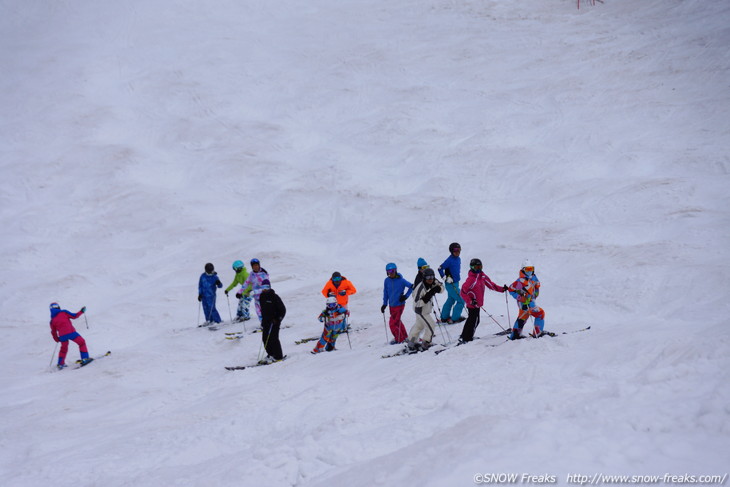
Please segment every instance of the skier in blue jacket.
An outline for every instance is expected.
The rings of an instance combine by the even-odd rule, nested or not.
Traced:
[[[215,271],[212,263],[205,264],[205,272],[200,276],[199,283],[199,288],[198,301],[202,303],[206,322],[203,325],[209,325],[213,323],[220,323],[221,319],[215,305],[216,301],[216,288],[223,288],[222,284]]]
[[[461,314],[465,304],[460,295],[459,287],[461,262],[460,255],[461,249],[460,244],[454,242],[449,245],[449,250],[450,254],[438,269],[440,276],[445,278],[445,284],[448,296],[441,311],[441,321],[449,324],[457,322],[463,321]]]
[[[397,266],[393,263],[387,263],[386,268],[387,276],[384,281],[383,300],[380,312],[384,314],[386,307],[390,306],[390,318],[389,325],[395,339],[390,344],[395,344],[404,342],[407,337],[407,332],[405,327],[401,320],[401,317],[405,307],[405,302],[413,290],[413,285],[402,277],[397,271]]]

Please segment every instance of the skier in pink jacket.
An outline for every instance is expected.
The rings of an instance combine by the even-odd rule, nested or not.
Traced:
[[[61,343],[61,347],[59,352],[57,368],[61,369],[65,367],[65,359],[67,354],[69,341],[75,342],[79,347],[82,366],[91,361],[85,341],[81,335],[77,332],[71,322],[71,319],[76,319],[86,311],[85,307],[76,313],[60,309],[59,304],[54,302],[50,306],[51,319],[50,323],[51,333],[55,341]]]
[[[470,270],[467,278],[462,286],[460,295],[465,301],[468,313],[468,317],[464,325],[459,341],[460,343],[464,343],[472,341],[474,337],[474,333],[480,322],[480,310],[484,302],[485,287],[496,292],[504,292],[508,289],[506,285],[500,286],[494,283],[482,270],[482,263],[480,259],[475,258],[470,260]]]

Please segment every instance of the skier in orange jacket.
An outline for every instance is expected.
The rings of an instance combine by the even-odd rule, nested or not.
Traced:
[[[339,305],[346,308],[349,300],[349,296],[356,293],[357,291],[354,285],[346,278],[341,275],[340,272],[334,272],[330,280],[328,280],[322,291],[323,297],[335,296]]]

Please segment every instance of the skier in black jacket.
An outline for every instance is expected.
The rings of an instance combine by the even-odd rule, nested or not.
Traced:
[[[262,318],[262,340],[268,356],[260,362],[268,363],[282,360],[286,357],[283,354],[279,338],[280,325],[286,313],[286,307],[280,298],[271,287],[269,279],[266,279],[261,282],[262,290],[259,298],[260,302]]]

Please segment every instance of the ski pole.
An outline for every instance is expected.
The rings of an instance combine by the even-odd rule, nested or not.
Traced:
[[[499,323],[489,312],[484,309],[484,307],[481,307],[481,310],[485,312],[503,331],[506,331],[504,327],[500,324]]]
[[[200,313],[202,305],[202,302],[199,301],[198,314],[197,322],[196,325],[199,326],[200,326]]]
[[[386,337],[386,344],[390,343],[389,342],[388,337],[387,326],[385,316],[384,310],[382,313],[384,322],[384,326]]]
[[[347,317],[345,317],[343,321],[343,323],[345,327],[345,332],[347,335],[349,346],[352,351],[352,347],[351,343],[350,338],[347,321]]]
[[[512,324],[509,309],[508,299],[507,296],[507,292],[505,292],[505,297],[507,312],[508,320],[508,324],[511,328]]]
[[[436,321],[438,327],[441,332],[443,341],[444,341],[444,346],[447,346],[448,341],[447,343],[446,337],[444,333],[444,329],[443,325],[440,324],[440,321],[438,315],[437,315],[435,310],[432,310],[433,313],[435,317]]]
[[[437,317],[437,322],[441,324],[440,325],[442,329],[442,334],[444,329],[446,330],[446,334],[448,338],[448,343],[452,342],[448,328],[440,319],[441,318]],[[441,316],[441,308],[435,295],[434,294],[433,298],[436,304],[436,306],[439,311],[439,316]]]
[[[52,367],[53,362],[56,352],[56,351],[58,347],[58,342],[56,342],[52,355],[51,360],[49,364],[49,368]]]
[[[86,315],[86,314],[84,311],[84,315],[86,326],[86,328],[89,329],[88,321]]]
[[[227,302],[228,303],[229,315],[231,323],[233,322],[232,314],[230,304],[230,300],[228,294],[226,294]]]

